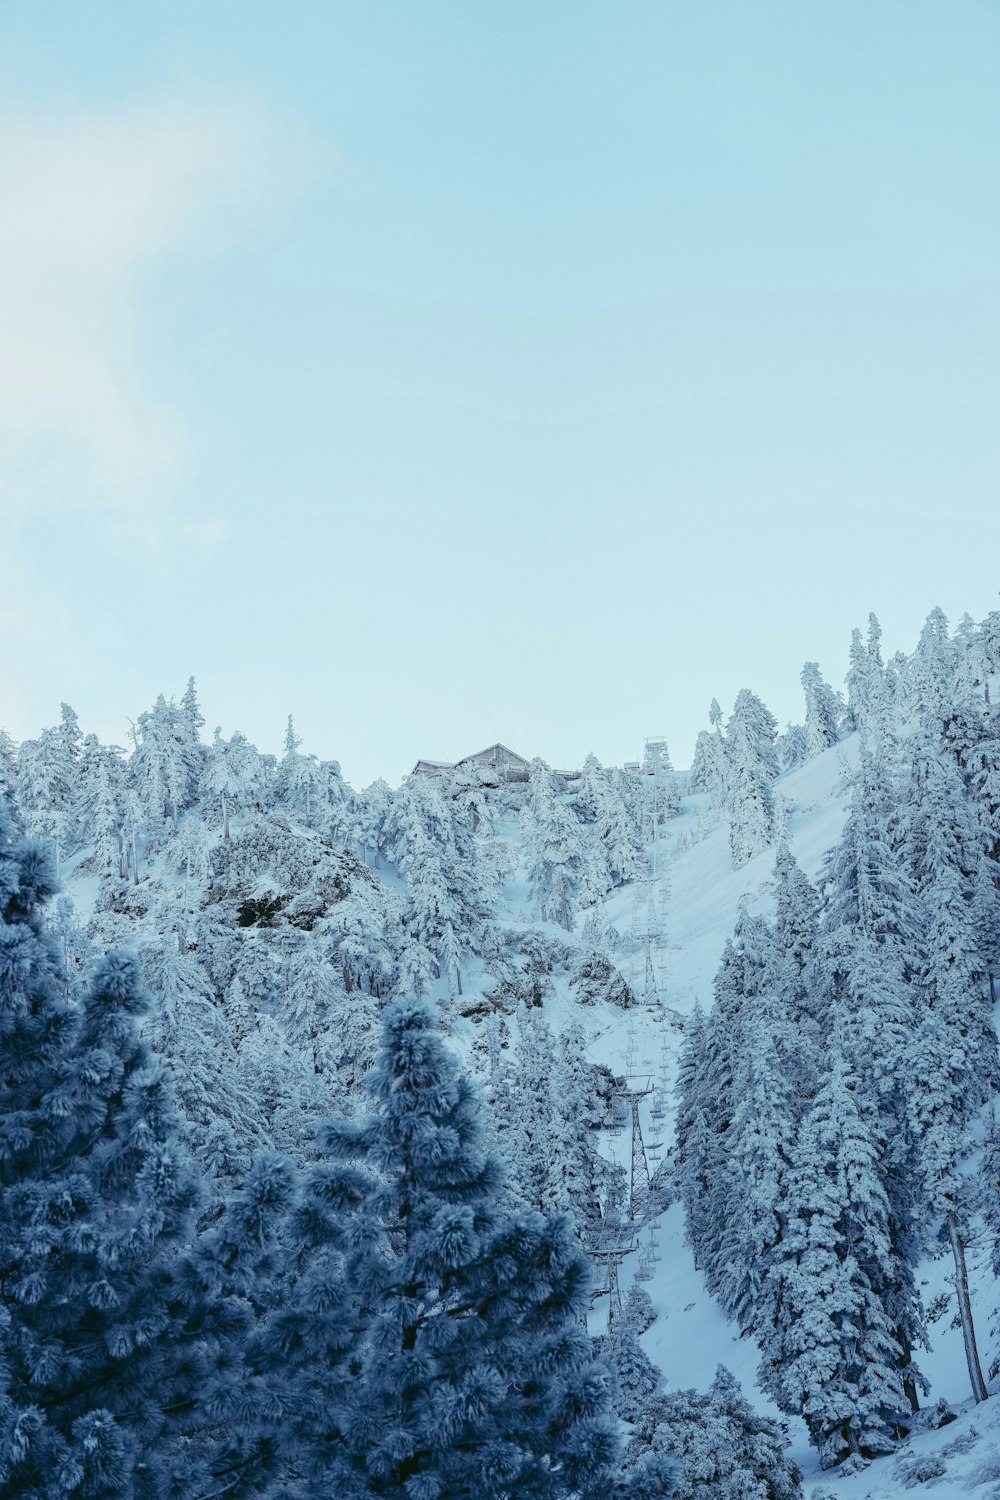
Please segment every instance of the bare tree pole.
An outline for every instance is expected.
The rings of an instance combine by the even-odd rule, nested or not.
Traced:
[[[956,1270],[956,1288],[958,1297],[959,1311],[969,1375],[974,1398],[977,1403],[988,1399],[988,1392],[981,1368],[974,1328],[969,1290],[964,1241],[959,1230],[957,1218],[954,1212],[949,1212],[947,1221]]]

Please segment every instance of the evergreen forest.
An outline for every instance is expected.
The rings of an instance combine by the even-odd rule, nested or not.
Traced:
[[[124,746],[102,743],[64,702],[56,722],[20,744],[0,730],[0,1462],[1,1500],[654,1500],[831,1500],[1000,1493],[1000,1145],[996,1008],[1000,958],[1000,612],[953,626],[934,609],[910,654],[885,655],[878,618],[854,632],[839,673],[803,665],[801,722],[781,726],[750,686],[725,711],[713,698],[689,769],[674,768],[665,739],[650,739],[626,767],[476,757],[355,790],[287,724],[281,756],[207,726],[195,681],[137,715]]]

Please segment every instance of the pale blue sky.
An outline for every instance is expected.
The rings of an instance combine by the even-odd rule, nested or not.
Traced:
[[[276,750],[290,709],[310,750],[340,759],[351,781],[400,777],[418,755],[454,758],[498,738],[559,764],[631,758],[647,733],[665,732],[681,765],[715,694],[727,711],[741,685],[758,690],[782,722],[801,715],[798,669],[808,657],[840,685],[852,626],[879,612],[890,648],[910,648],[930,607],[980,616],[999,603],[1000,6],[956,0],[847,3],[418,3],[6,3],[0,14],[0,619],[7,642],[0,719],[21,737],[54,720],[65,697],[103,737],[125,741],[126,718],[196,674],[207,719]]]

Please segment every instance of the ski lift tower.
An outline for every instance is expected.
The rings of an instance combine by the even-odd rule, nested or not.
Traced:
[[[655,956],[659,953],[660,939],[659,920],[656,902],[655,881],[648,866],[641,886],[636,886],[633,910],[633,933],[636,946],[642,953],[644,964],[644,977],[642,983],[641,998],[643,1005],[654,1006],[660,1002],[656,979],[656,965]],[[638,975],[634,970],[634,988],[639,992]]]
[[[651,862],[651,871],[654,882],[659,874],[659,828],[668,803],[667,786],[670,763],[666,737],[661,735],[645,738],[642,770],[646,778],[646,815],[650,823],[652,857]]]
[[[644,782],[643,819],[648,835],[649,852],[642,904],[636,914],[636,935],[644,952],[644,968],[643,1003],[656,1006],[660,1000],[656,977],[657,962],[661,961],[662,923],[661,877],[667,851],[661,838],[661,824],[667,805],[667,777],[669,773],[669,757],[665,736],[655,736],[646,738],[641,773]]]
[[[649,1192],[650,1177],[639,1118],[639,1100],[653,1092],[651,1081],[648,1076],[643,1080],[635,1078],[631,1081],[638,1086],[628,1088],[632,1120],[632,1141],[630,1183],[630,1216],[635,1221],[639,1216],[639,1211]]]
[[[595,1230],[586,1250],[591,1258],[605,1267],[605,1285],[594,1293],[595,1300],[603,1296],[609,1297],[608,1308],[607,1330],[610,1334],[617,1319],[623,1315],[623,1303],[619,1280],[619,1269],[626,1256],[636,1251],[638,1247],[631,1224],[602,1224]]]
[[[638,1219],[640,1206],[648,1194],[650,1179],[649,1168],[642,1135],[639,1113],[639,1101],[654,1092],[651,1073],[638,1071],[638,1062],[636,1029],[633,1021],[629,1028],[624,1083],[620,1093],[627,1101],[631,1116],[631,1156],[629,1190],[629,1214],[633,1221]]]

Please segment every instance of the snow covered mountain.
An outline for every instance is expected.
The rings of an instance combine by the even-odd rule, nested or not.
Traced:
[[[970,1306],[988,1376],[996,1355],[998,1161],[991,1111],[998,1084],[992,977],[1000,963],[1000,723],[992,706],[1000,665],[1000,618],[963,622],[955,636],[935,611],[912,657],[882,663],[877,622],[853,643],[846,701],[805,664],[805,721],[782,734],[753,692],[741,693],[725,726],[715,703],[690,773],[674,773],[662,742],[651,742],[638,769],[603,769],[589,756],[579,774],[466,763],[354,793],[334,763],[303,754],[290,720],[283,759],[261,756],[240,734],[205,745],[195,689],[140,716],[130,755],[86,737],[65,705],[61,725],[18,747],[0,736],[0,778],[16,823],[51,848],[63,888],[45,917],[66,997],[79,994],[107,948],[135,948],[153,998],[145,1038],[170,1064],[187,1138],[207,1188],[206,1215],[221,1214],[269,1152],[314,1165],[324,1119],[359,1116],[387,1005],[395,998],[429,996],[450,1050],[481,1083],[485,1121],[509,1172],[500,1199],[509,1210],[567,1211],[592,1269],[590,1330],[618,1372],[617,1414],[628,1421],[633,1447],[687,1457],[680,1492],[752,1500],[806,1493],[850,1499],[1000,1493],[996,1401],[973,1401],[955,1265],[967,1266]],[[716,1378],[724,1365],[764,1423],[755,1437],[737,1391]],[[715,1406],[686,1407],[679,1393],[713,1389]]]

